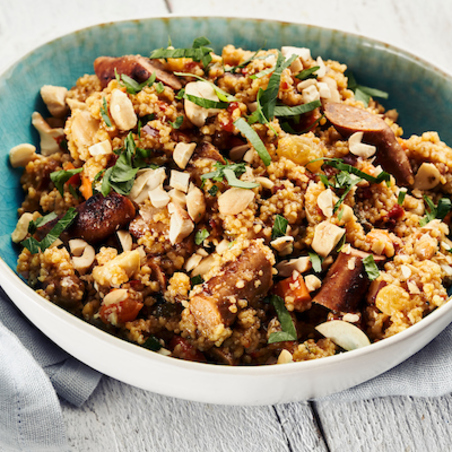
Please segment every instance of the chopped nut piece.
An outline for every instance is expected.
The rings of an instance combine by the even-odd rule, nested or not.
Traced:
[[[189,192],[188,191],[189,184],[190,178],[190,174],[172,170],[171,173],[170,182],[170,186],[175,189],[179,190],[185,193]]]
[[[304,273],[312,268],[312,264],[309,256],[303,256],[296,259],[286,261],[282,261],[277,264],[276,268],[278,271],[278,275],[282,277],[286,277],[291,276],[294,271],[296,271],[300,273]]]
[[[166,206],[167,206],[170,201],[170,197],[166,191],[160,186],[148,192],[152,205],[157,208],[162,208]]]
[[[92,274],[94,279],[99,285],[117,287],[131,279],[140,269],[140,253],[137,249],[132,251],[125,251],[110,261],[103,265],[94,267]]]
[[[376,146],[369,145],[362,143],[363,136],[363,132],[355,132],[348,138],[349,148],[350,152],[355,155],[366,159],[374,155],[376,151]]]
[[[203,192],[196,186],[192,185],[189,192],[186,196],[186,201],[187,209],[188,213],[193,221],[197,224],[202,218],[206,210],[206,205]]]
[[[137,116],[134,110],[132,102],[129,98],[124,92],[119,89],[114,89],[111,96],[110,105],[110,110],[112,118],[120,130],[127,131],[133,129],[137,124]]]
[[[33,125],[39,133],[40,139],[41,155],[48,156],[57,152],[60,151],[58,140],[64,138],[64,130],[61,128],[52,129],[49,125],[43,118],[41,114],[35,111],[32,115],[32,123]]]
[[[232,148],[229,152],[229,158],[235,161],[237,161],[243,158],[245,154],[250,148],[251,147],[247,144],[244,145],[236,146]]]
[[[317,203],[323,214],[328,218],[332,217],[333,213],[333,194],[332,190],[328,188],[328,189],[321,192],[317,199]]]
[[[327,257],[336,246],[344,234],[345,230],[337,226],[332,224],[327,221],[323,221],[315,227],[314,238],[312,243],[312,247],[319,255],[323,257]]]
[[[313,292],[321,287],[322,283],[320,279],[314,275],[306,275],[304,279],[306,287],[307,288],[309,292]]]
[[[405,265],[401,265],[400,270],[401,268],[402,275],[405,280],[409,279],[412,273],[411,269],[407,266]]]
[[[21,216],[18,221],[16,227],[11,236],[13,242],[18,243],[25,239],[28,233],[28,229],[30,222],[35,220],[41,216],[38,212],[32,213],[28,212],[24,212]]]
[[[293,251],[293,246],[294,238],[291,236],[282,236],[284,237],[279,237],[271,242],[270,243],[271,246],[277,251],[278,251],[278,254],[283,256],[286,255],[291,254]]]
[[[224,215],[236,215],[240,213],[247,208],[249,204],[253,201],[255,194],[252,190],[244,189],[234,187],[229,189],[221,195],[218,199],[218,205],[220,213]]]
[[[111,143],[108,139],[103,141],[95,144],[89,147],[88,150],[91,155],[91,156],[108,155],[112,153],[112,148]]]
[[[45,85],[40,89],[41,96],[49,111],[52,116],[59,118],[64,118],[68,112],[68,108],[66,102],[67,88],[58,86]]]
[[[173,154],[173,158],[175,162],[180,168],[185,169],[189,161],[193,154],[196,147],[196,143],[192,142],[192,143],[178,142],[175,147]]]
[[[12,167],[16,168],[19,167],[24,167],[35,157],[36,153],[36,147],[30,144],[24,143],[16,146],[11,149],[9,153],[9,159]]]
[[[78,239],[79,240],[69,241],[74,243],[73,244],[69,243],[71,250],[74,254],[78,254],[83,247],[81,255],[76,255],[72,257],[72,261],[75,268],[80,272],[85,272],[91,267],[94,262],[95,258],[95,251],[93,247],[86,242]]]
[[[284,349],[283,349],[280,354],[277,361],[277,364],[283,364],[292,363],[293,361],[293,357],[291,353],[288,350]]]
[[[194,254],[186,261],[184,269],[188,272],[189,272],[199,265],[202,259],[202,256],[198,254]]]
[[[168,192],[168,194],[171,200],[171,202],[176,203],[182,207],[183,208],[185,207],[186,203],[186,197],[185,193],[181,191],[176,189],[173,189]]]
[[[433,189],[440,183],[440,179],[441,175],[439,171],[435,165],[431,163],[422,163],[415,176],[414,188],[424,191]]]
[[[102,303],[105,307],[106,306],[118,303],[125,300],[128,296],[128,292],[127,289],[117,289],[110,291],[104,298]]]
[[[332,321],[328,321],[317,326],[315,329],[341,347],[346,350],[352,350],[370,345],[369,339],[364,332],[354,325],[348,322],[339,320],[334,320]]]
[[[138,204],[144,202],[149,196],[149,191],[153,190],[158,187],[162,185],[166,177],[165,168],[159,168],[157,169],[147,169],[141,170],[137,173],[137,177],[134,182],[133,186],[129,195],[129,198]]]
[[[269,179],[268,178],[259,176],[255,178],[255,181],[260,184],[263,188],[270,190],[274,187],[275,184]]]
[[[132,238],[131,234],[127,231],[123,230],[118,230],[116,233],[121,244],[123,251],[131,251],[132,247]]]
[[[360,316],[357,314],[347,313],[343,315],[342,320],[351,323],[355,323],[359,321],[360,320]]]
[[[187,212],[181,208],[178,204],[171,203],[170,205],[173,212],[171,215],[170,224],[170,228],[169,237],[172,244],[180,243],[183,239],[190,235],[194,228],[194,224],[191,220]]]
[[[291,57],[292,55],[296,55],[300,57],[303,61],[307,61],[311,59],[311,52],[309,48],[300,47],[288,46],[282,46],[281,48],[281,52],[286,58],[287,59]]]

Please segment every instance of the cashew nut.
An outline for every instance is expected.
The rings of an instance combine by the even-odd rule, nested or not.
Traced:
[[[376,150],[375,146],[365,144],[361,142],[363,137],[363,132],[355,132],[350,136],[348,140],[349,148],[350,152],[355,155],[361,157],[365,159],[370,157],[375,154]]]
[[[229,189],[218,197],[218,204],[219,212],[224,215],[236,215],[240,213],[247,208],[249,204],[253,201],[255,194],[252,190],[245,189],[233,187]]]
[[[66,97],[68,90],[64,87],[48,85],[44,85],[40,90],[41,96],[49,111],[52,116],[60,118],[64,118],[68,112],[68,108],[66,104]]]
[[[183,169],[187,166],[188,162],[193,154],[196,147],[196,143],[190,143],[179,142],[175,146],[173,154],[173,158],[175,162],[179,167]]]
[[[162,208],[166,206],[167,206],[170,201],[170,197],[167,192],[163,190],[162,186],[160,186],[148,192],[152,205],[157,208]]]
[[[91,155],[93,157],[101,155],[108,155],[112,153],[112,148],[111,143],[108,139],[103,141],[95,144],[89,147],[88,150]]]
[[[43,118],[41,114],[35,111],[32,115],[32,123],[33,125],[39,133],[40,139],[41,155],[48,156],[61,150],[57,141],[57,140],[64,137],[64,130],[61,128],[52,129],[49,125]]]
[[[189,193],[186,196],[187,211],[191,218],[195,223],[199,222],[202,218],[206,210],[206,205],[203,193],[199,188],[193,185],[190,189]]]
[[[134,128],[137,124],[137,116],[134,110],[132,102],[127,95],[122,91],[118,89],[114,89],[111,96],[110,105],[110,112],[113,119],[116,124],[120,130],[126,131]]]
[[[79,239],[69,240],[69,245],[72,253],[74,254],[72,258],[72,262],[75,268],[81,272],[88,270],[94,262],[95,258],[95,251],[93,247],[83,240]]]
[[[16,146],[12,148],[9,153],[9,159],[12,167],[16,168],[19,167],[24,167],[35,157],[36,153],[36,147],[30,144],[24,143]]]
[[[300,273],[304,273],[312,268],[312,264],[309,256],[303,256],[296,259],[288,260],[279,262],[276,266],[276,268],[278,271],[278,275],[282,277],[286,277],[291,276],[294,271],[296,271]]]
[[[27,235],[30,222],[35,220],[42,215],[37,212],[34,213],[26,212],[21,215],[18,221],[16,227],[11,236],[13,242],[18,243],[25,239]]]
[[[328,256],[338,243],[344,234],[345,230],[327,221],[323,221],[315,227],[314,236],[313,241],[311,246],[320,256],[324,257]]]
[[[283,349],[280,353],[277,362],[277,364],[285,364],[292,363],[293,361],[293,357],[291,353],[286,349]]]
[[[194,228],[194,224],[190,218],[187,212],[181,208],[178,204],[170,203],[169,208],[172,212],[170,220],[170,227],[169,236],[171,244],[179,243],[185,238],[190,235]]]
[[[172,170],[171,173],[170,181],[169,185],[173,188],[181,191],[185,193],[189,192],[188,191],[189,184],[190,178],[190,174]]]
[[[306,287],[310,293],[320,288],[322,283],[320,279],[314,275],[307,275],[304,279]]]
[[[131,251],[132,247],[132,238],[131,234],[127,231],[123,230],[118,230],[116,233],[122,247],[123,251]]]
[[[415,177],[414,188],[422,191],[426,190],[430,190],[436,187],[440,183],[440,179],[441,175],[439,171],[435,165],[431,163],[422,163]]]
[[[270,242],[270,244],[278,253],[278,254],[282,256],[290,254],[293,252],[293,246],[294,238],[291,236],[282,236],[284,237],[279,237],[276,239]]]

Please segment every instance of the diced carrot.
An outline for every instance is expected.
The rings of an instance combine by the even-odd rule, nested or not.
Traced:
[[[92,196],[93,196],[92,188],[92,184],[91,180],[87,176],[82,173],[81,177],[82,183],[79,189],[82,195],[86,200]]]
[[[288,296],[292,299],[290,303],[294,305],[294,309],[301,312],[306,310],[307,306],[311,301],[311,297],[307,288],[304,281],[303,277],[300,275],[294,276],[294,275],[281,281],[277,283],[274,290],[275,294],[279,296],[285,300]]]

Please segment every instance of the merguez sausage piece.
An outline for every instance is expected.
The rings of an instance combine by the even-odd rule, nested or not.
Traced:
[[[330,102],[325,105],[324,113],[327,118],[334,126],[340,134],[346,138],[356,132],[363,132],[363,137],[364,141],[377,147],[376,162],[382,166],[384,170],[394,175],[399,185],[412,185],[414,182],[414,176],[407,156],[398,142],[393,131],[383,119],[376,115],[359,108],[340,103],[334,103]]]
[[[111,80],[115,78],[115,68],[118,74],[124,74],[141,83],[147,80],[155,71],[156,75],[156,79],[162,82],[175,90],[180,90],[182,85],[178,78],[172,74],[167,72],[163,69],[158,61],[152,61],[140,55],[128,55],[118,58],[102,56],[97,58],[94,62],[94,69],[97,76],[101,82],[102,88],[105,88]]]
[[[99,193],[91,197],[76,208],[78,214],[71,226],[61,234],[60,239],[64,242],[72,238],[82,238],[91,244],[101,242],[116,231],[127,225],[135,216],[135,208],[132,202],[127,198],[113,191],[106,197]],[[60,216],[38,229],[37,234],[40,240],[52,229],[62,216]]]
[[[213,277],[203,284],[201,292],[191,297],[190,304],[190,310],[195,320],[199,332],[208,339],[215,342],[222,338],[224,330],[233,323],[236,317],[237,309],[230,309],[239,299],[246,299],[251,306],[265,297],[272,284],[272,265],[262,243],[254,242],[234,261],[227,263],[217,276]]]
[[[363,298],[369,286],[370,282],[365,270],[363,261],[369,254],[356,249],[351,248],[349,253],[340,252],[336,260],[330,268],[319,292],[313,299],[313,302],[320,304],[333,311],[340,312],[355,312],[359,303]],[[380,256],[374,256],[376,263],[386,259]]]

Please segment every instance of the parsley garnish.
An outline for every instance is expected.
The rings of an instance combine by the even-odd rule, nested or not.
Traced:
[[[127,75],[123,74],[119,75],[115,67],[115,77],[119,84],[126,88],[127,92],[134,95],[141,91],[144,87],[148,86],[152,86],[156,79],[156,73],[154,72],[149,78],[149,79],[141,83],[141,84]]]
[[[288,225],[288,220],[286,219],[282,216],[278,214],[275,217],[271,235],[271,239],[272,241],[279,237],[287,235],[286,234],[286,233]]]
[[[142,345],[143,347],[148,349],[152,351],[157,351],[161,349],[163,347],[162,346],[159,340],[153,335],[150,335]]]
[[[100,109],[101,115],[107,127],[112,127],[111,119],[110,118],[108,113],[108,109],[106,99],[104,96],[103,101],[103,105]]]
[[[201,230],[197,230],[196,234],[195,235],[195,244],[197,245],[201,245],[204,241],[204,240],[210,236],[210,234],[205,228]]]
[[[251,144],[257,152],[263,162],[267,167],[271,162],[271,158],[264,144],[256,132],[243,118],[239,118],[233,123],[239,130],[242,134]]]
[[[225,178],[230,186],[233,187],[248,189],[252,189],[258,187],[259,183],[242,181],[238,179],[246,170],[245,163],[231,164],[228,162],[224,165],[217,161],[215,164],[216,171],[201,175],[201,180],[212,179],[213,181],[220,182]]]
[[[191,278],[191,284],[192,288],[197,285],[204,283],[204,279],[199,275],[197,275]]]
[[[363,102],[364,106],[367,107],[371,97],[377,97],[387,99],[388,97],[388,93],[380,90],[364,86],[358,84],[353,74],[349,70],[346,74],[348,77],[348,85],[347,87],[355,93],[355,99],[359,101]]]
[[[179,129],[183,122],[184,118],[184,116],[182,115],[180,116],[178,116],[174,122],[169,121],[169,124],[175,129]]]
[[[450,198],[441,198],[439,201],[437,206],[435,206],[432,200],[428,196],[424,195],[424,199],[428,206],[430,211],[426,213],[425,217],[421,218],[419,221],[420,226],[424,226],[434,219],[438,219],[443,220],[452,208],[452,204]]]
[[[62,197],[64,194],[64,184],[73,176],[79,173],[84,169],[82,168],[75,168],[77,169],[63,170],[53,172],[50,174],[50,178],[61,195]]]
[[[175,97],[176,99],[181,100],[184,98],[185,92],[185,88],[182,88],[177,94]]]
[[[190,58],[197,62],[201,62],[206,69],[207,65],[211,62],[212,58],[210,53],[214,51],[212,48],[207,46],[211,43],[206,37],[200,37],[195,39],[193,43],[191,48],[185,48],[173,49],[163,48],[157,49],[153,51],[149,58],[152,59],[157,59],[164,58],[162,59],[175,58]]]
[[[21,245],[25,247],[33,254],[35,254],[48,248],[58,239],[62,232],[70,226],[78,214],[78,212],[75,208],[71,207],[66,213],[55,225],[45,237],[40,241],[36,240],[34,237],[30,237],[21,242]],[[48,216],[45,217],[42,217],[41,222],[36,221],[34,227],[38,227],[36,225],[42,226],[51,220],[48,219],[45,221],[42,220],[50,217]]]
[[[312,78],[317,78],[317,75],[313,73],[320,69],[320,66],[314,66],[314,67],[307,69],[303,70],[298,74],[294,77],[300,80],[304,80]]]
[[[285,306],[284,300],[280,297],[276,295],[272,295],[270,299],[270,303],[274,306],[280,323],[282,331],[278,332],[274,332],[270,334],[268,341],[269,344],[277,342],[288,341],[295,341],[297,337],[295,326],[291,317]]]
[[[314,252],[309,252],[310,262],[311,260],[312,267],[316,273],[320,273],[322,272],[322,268],[323,258],[316,253]]]
[[[161,94],[164,90],[165,87],[164,86],[162,82],[158,82],[155,86],[155,88],[158,94]]]
[[[371,255],[370,255],[363,259],[364,268],[370,281],[372,281],[376,279],[380,274],[380,273],[376,264],[373,256]]]

